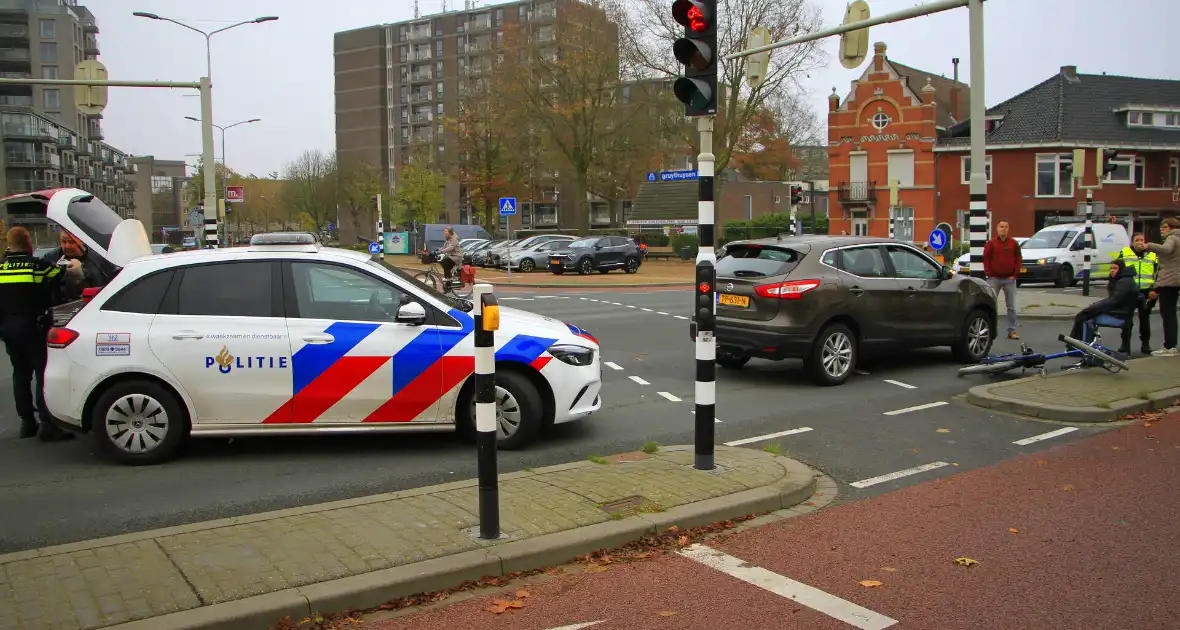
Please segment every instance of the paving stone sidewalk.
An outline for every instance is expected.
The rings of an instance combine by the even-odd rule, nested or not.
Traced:
[[[1105,283],[1100,287],[1092,287],[1092,295],[1087,297],[1077,293],[1056,293],[1024,289],[1018,290],[1016,298],[1018,317],[1031,320],[1042,319],[1064,319],[1072,320],[1078,311],[1105,296]],[[997,311],[1002,325],[1007,309],[1006,302],[1001,291],[997,303]]]
[[[1129,361],[1130,370],[1113,374],[1101,368],[1051,373],[1046,377],[1036,376],[982,384],[971,388],[968,393],[968,401],[983,407],[1066,422],[1111,422],[1126,414],[1149,409],[1161,409],[1173,405],[1180,397],[1180,357],[1149,357]],[[1077,362],[1070,359],[1063,359],[1056,363]]]
[[[691,447],[667,447],[653,454],[636,453],[501,475],[499,486],[503,540],[478,540],[477,483],[471,480],[351,500],[74,543],[0,556],[0,629],[92,629],[141,620],[127,628],[265,628],[285,614],[301,617],[313,612],[376,604],[402,595],[456,585],[465,580],[565,562],[582,553],[617,546],[676,523],[690,527],[754,512],[783,509],[807,499],[814,488],[814,473],[798,462],[759,451],[717,446],[717,471],[695,471]]]

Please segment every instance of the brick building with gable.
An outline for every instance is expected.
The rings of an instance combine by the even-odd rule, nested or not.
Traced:
[[[939,136],[965,118],[970,96],[967,84],[888,60],[886,43],[875,43],[871,62],[842,101],[835,92],[829,97],[828,127],[829,141],[829,233],[889,237],[892,216],[894,237],[904,241],[923,241],[937,223],[937,179],[934,149]],[[893,213],[890,208],[889,180],[899,181],[899,205]]]

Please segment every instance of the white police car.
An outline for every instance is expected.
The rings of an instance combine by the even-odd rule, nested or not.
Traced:
[[[188,437],[224,437],[287,434],[473,430],[473,321],[470,304],[444,296],[362,253],[321,247],[310,234],[273,234],[256,236],[249,247],[153,255],[141,223],[122,219],[91,194],[72,188],[29,194],[47,203],[47,215],[122,270],[107,287],[85,295],[86,305],[50,332],[45,389],[48,409],[68,429],[95,433],[103,449],[125,464],[147,464],[167,460]],[[600,409],[601,369],[597,340],[581,329],[547,317],[501,307],[500,329],[496,333],[498,427],[501,448],[521,448],[547,425],[580,419]]]

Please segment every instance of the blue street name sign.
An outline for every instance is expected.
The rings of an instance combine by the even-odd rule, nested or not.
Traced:
[[[499,214],[504,216],[517,214],[517,200],[513,197],[499,198]]]
[[[945,248],[948,240],[948,235],[941,229],[935,228],[930,234],[928,241],[931,248],[935,250],[941,250]]]
[[[669,181],[692,180],[698,179],[698,171],[694,170],[680,170],[676,171],[664,171],[660,173],[660,181]]]

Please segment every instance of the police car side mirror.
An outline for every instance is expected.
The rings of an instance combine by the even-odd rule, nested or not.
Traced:
[[[423,324],[426,319],[426,313],[425,309],[421,304],[414,302],[401,305],[397,313],[395,321],[398,323],[410,325],[414,326]]]

